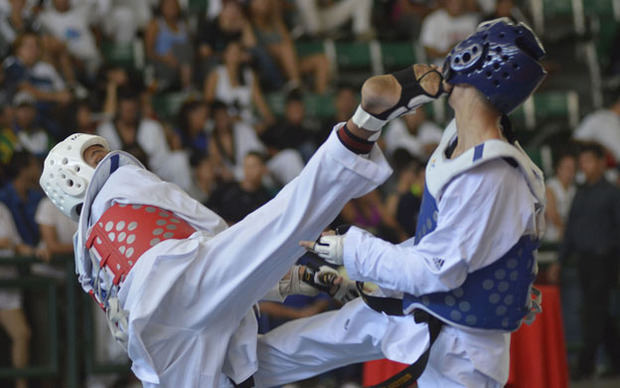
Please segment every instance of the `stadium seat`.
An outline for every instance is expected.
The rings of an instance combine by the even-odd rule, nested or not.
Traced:
[[[304,104],[306,111],[306,116],[321,119],[335,115],[334,96],[330,94],[323,95],[311,93],[305,93],[304,98]],[[283,116],[286,102],[286,94],[279,92],[276,92],[266,95],[267,102],[272,112],[277,116]]]
[[[104,41],[101,45],[101,49],[105,62],[117,66],[121,66],[127,68],[135,68],[134,47],[134,43],[120,44],[109,41]]]
[[[547,40],[555,41],[575,35],[581,36],[585,34],[585,28],[584,5],[583,0],[532,0],[529,2],[535,30]]]
[[[615,18],[615,20],[620,20],[620,1],[616,0],[584,0],[584,11],[586,15],[590,16],[594,16],[611,18]]]
[[[417,62],[414,47],[410,41],[404,41],[400,42],[381,42],[381,54],[385,72],[395,71],[408,66]]]
[[[579,99],[578,94],[574,91],[555,91],[551,92],[536,93],[533,98],[535,112],[536,122],[539,123],[549,120],[564,120],[569,124],[571,128],[575,128],[578,124],[579,118]]]
[[[305,95],[304,100],[306,111],[306,115],[310,117],[316,117],[321,119],[333,116],[335,113],[334,99],[333,95],[329,95],[311,94],[309,93]]]
[[[325,50],[323,41],[313,40],[304,40],[302,41],[296,41],[295,46],[298,56],[302,57],[318,53],[323,53]]]
[[[181,107],[183,103],[187,98],[187,93],[166,93],[164,94],[158,94],[153,97],[152,102],[153,109],[156,113],[160,119],[170,120],[174,120]]]
[[[280,92],[272,92],[274,93],[269,93],[264,96],[270,109],[274,115],[282,117],[284,113],[285,103],[285,97],[284,93]]]
[[[370,48],[369,44],[364,42],[336,42],[335,46],[336,48],[336,60],[339,70],[345,70],[349,69],[358,70],[370,70],[372,63]]]

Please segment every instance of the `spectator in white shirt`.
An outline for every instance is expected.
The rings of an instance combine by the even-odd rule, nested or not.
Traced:
[[[140,160],[147,163],[153,172],[162,178],[177,184],[184,189],[188,189],[191,185],[191,173],[188,154],[182,150],[172,150],[167,142],[164,129],[160,123],[141,115],[139,97],[133,90],[126,89],[118,91],[116,114],[113,120],[102,123],[97,130],[98,134],[107,139],[112,150],[124,150],[130,152]]]
[[[101,56],[96,45],[94,35],[90,28],[93,21],[91,18],[96,15],[94,7],[88,2],[76,2],[73,6],[69,0],[52,0],[52,6],[41,13],[40,20],[43,28],[48,31],[55,37],[65,43],[70,53],[84,65],[85,69],[89,75],[94,75],[101,62]]]
[[[420,160],[427,160],[441,140],[443,132],[439,126],[433,122],[428,120],[424,109],[419,108],[414,114],[406,115],[401,118],[391,121],[388,125],[384,137],[388,154],[392,155],[398,148],[403,148]]]
[[[421,42],[424,47],[429,60],[438,65],[441,65],[445,57],[455,44],[461,41],[475,31],[478,21],[477,15],[466,12],[466,5],[465,0],[445,0],[445,5],[429,15],[424,19],[421,30]]]
[[[620,95],[619,93],[610,108],[598,110],[586,116],[580,125],[574,133],[574,138],[581,140],[594,141],[605,146],[614,158],[617,164],[620,164]]]

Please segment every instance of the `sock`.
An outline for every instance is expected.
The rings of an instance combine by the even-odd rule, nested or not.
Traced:
[[[346,124],[337,131],[337,135],[342,144],[348,149],[353,152],[357,154],[368,154],[371,150],[374,143],[373,141],[369,141],[358,136],[349,131]]]

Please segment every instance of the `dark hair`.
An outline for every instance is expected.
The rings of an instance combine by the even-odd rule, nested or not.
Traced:
[[[136,91],[133,87],[129,86],[123,86],[117,90],[117,100],[118,102],[126,100],[139,100],[140,95],[138,91]]]
[[[590,142],[582,142],[580,146],[580,154],[587,153],[591,153],[595,156],[600,159],[604,159],[606,155],[605,149],[602,145],[598,143],[593,141],[588,141]]]
[[[6,171],[6,175],[8,180],[12,180],[19,176],[22,171],[30,167],[32,163],[37,162],[37,158],[32,154],[27,151],[23,150],[14,152],[12,157],[7,166]]]
[[[298,102],[303,103],[304,99],[303,92],[299,89],[293,89],[287,94],[286,99],[286,104],[290,103],[291,102]]]
[[[181,107],[177,116],[177,123],[181,131],[186,132],[189,126],[189,122],[187,118],[188,114],[198,108],[203,107],[208,107],[204,100],[196,99],[191,99],[186,101],[185,101]]]
[[[248,151],[244,157],[244,159],[249,156],[253,156],[258,158],[259,159],[260,159],[263,164],[266,163],[266,156],[263,152],[256,150],[250,150],[252,151]]]
[[[19,35],[18,35],[13,43],[12,48],[12,52],[15,56],[17,50],[22,44],[25,38],[30,37],[34,37],[36,40],[38,45],[40,46],[40,40],[39,36],[34,30],[30,29],[27,29],[24,31]]]
[[[218,110],[223,110],[228,111],[228,106],[223,102],[219,100],[216,100],[212,102],[210,106],[210,109],[212,113],[216,112]]]

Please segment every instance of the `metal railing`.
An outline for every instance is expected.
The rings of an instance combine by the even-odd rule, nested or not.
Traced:
[[[61,377],[67,388],[76,388],[81,386],[81,372],[84,371],[89,374],[119,373],[129,373],[129,364],[97,364],[94,357],[95,341],[93,332],[92,300],[79,287],[75,273],[74,261],[72,256],[53,258],[52,264],[60,264],[64,267],[65,281],[62,285],[54,279],[30,274],[29,268],[31,264],[42,263],[39,259],[32,257],[22,257],[0,258],[0,266],[14,266],[20,268],[20,272],[27,275],[12,279],[0,279],[0,288],[14,288],[22,290],[34,289],[43,291],[46,296],[47,314],[49,323],[46,338],[49,342],[48,346],[47,363],[43,365],[30,366],[23,368],[0,368],[0,379],[13,378],[56,378]],[[63,340],[59,341],[60,334],[58,322],[60,317],[58,316],[59,292],[64,287],[64,308],[65,334]],[[80,308],[83,312],[83,324],[81,328],[78,322]],[[64,374],[61,368],[61,363],[65,366]],[[79,298],[78,293],[84,295]],[[64,358],[64,363],[59,362]]]

